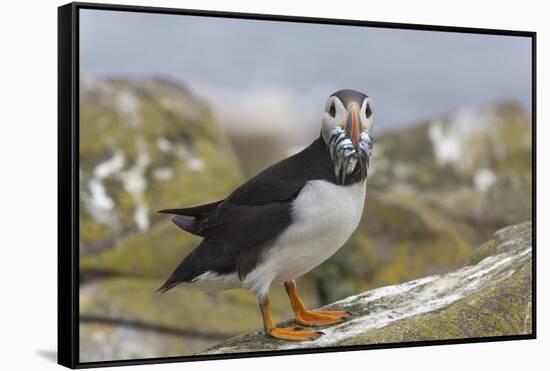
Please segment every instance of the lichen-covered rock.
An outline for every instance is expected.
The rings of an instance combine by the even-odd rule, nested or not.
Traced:
[[[501,102],[496,104],[467,107],[413,126],[395,131],[384,133],[377,137],[372,169],[372,185],[376,187],[390,186],[396,182],[409,184],[420,189],[453,189],[460,185],[477,187],[480,191],[489,189],[494,183],[494,179],[486,170],[490,170],[494,175],[511,174],[530,177],[531,151],[532,146],[531,139],[532,129],[529,115],[521,106],[514,102]]]
[[[445,208],[451,214],[466,220],[471,219],[473,223],[484,224],[490,228],[516,223],[529,218],[531,214],[532,154],[532,127],[529,115],[521,106],[513,102],[501,102],[496,104],[464,108],[417,125],[377,136],[369,183],[369,188],[384,190],[398,186],[405,186],[409,192]]]
[[[233,290],[209,293],[190,289],[183,284],[165,293],[155,292],[163,281],[131,277],[118,277],[88,282],[80,288],[80,361],[90,361],[188,355],[241,333],[254,330],[262,326],[261,316],[256,298],[244,290]],[[282,287],[273,287],[271,291],[273,312],[276,318],[289,318],[293,313],[287,296]],[[313,284],[307,279],[301,279],[299,283],[300,289],[306,303],[313,306],[319,305]]]
[[[451,273],[430,276],[398,285],[383,287],[344,299],[325,307],[329,309],[341,309],[351,311],[354,315],[350,321],[323,329],[325,335],[314,341],[295,343],[269,338],[260,331],[239,336],[205,350],[202,354],[244,352],[358,344],[387,343],[426,340],[450,339],[532,333],[531,307],[532,271],[532,236],[531,223],[527,222],[495,232],[493,247],[490,254],[478,261]]]
[[[181,260],[185,256],[199,244],[200,238],[183,231],[173,224],[168,216],[165,221],[157,223],[145,233],[136,233],[123,238],[115,247],[81,257],[80,262],[80,277],[85,280],[90,276],[110,274],[165,279],[171,274]]]
[[[122,360],[177,356],[192,354],[216,342],[222,341],[224,337],[201,336],[200,334],[191,334],[194,336],[184,336],[180,334],[164,333],[153,330],[145,330],[126,325],[106,324],[94,322],[81,322],[79,329],[79,353],[81,362],[93,362],[111,360]]]
[[[132,233],[143,233],[163,218],[155,211],[162,208],[182,206],[219,199],[241,182],[239,167],[232,150],[206,104],[195,96],[183,85],[157,78],[139,79],[84,79],[81,84],[79,157],[80,162],[80,246],[83,255],[114,246],[118,240]]]

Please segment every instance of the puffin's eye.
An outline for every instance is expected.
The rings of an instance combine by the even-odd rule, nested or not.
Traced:
[[[336,113],[335,106],[335,105],[334,101],[332,101],[330,106],[329,109],[328,113],[334,118]]]
[[[372,111],[371,105],[368,102],[365,109],[365,115],[368,120],[372,115],[373,112]]]

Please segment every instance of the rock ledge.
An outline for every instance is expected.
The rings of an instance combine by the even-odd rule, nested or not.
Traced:
[[[481,246],[470,259],[467,266],[447,274],[430,276],[397,285],[378,288],[336,302],[325,307],[327,309],[342,309],[355,313],[352,319],[339,325],[323,328],[326,335],[314,341],[293,343],[269,338],[259,331],[238,336],[205,350],[200,354],[214,354],[349,345],[384,343],[506,335],[530,334],[532,330],[532,283],[532,226],[530,221],[499,230],[494,235],[493,239]]]

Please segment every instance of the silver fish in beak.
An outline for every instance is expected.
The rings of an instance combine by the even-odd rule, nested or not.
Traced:
[[[331,133],[329,144],[329,149],[334,165],[334,171],[338,184],[345,184],[346,176],[355,173],[360,173],[361,180],[366,178],[371,156],[373,149],[373,139],[368,131],[364,129],[359,116],[359,108],[357,104],[351,103],[348,108],[345,120],[341,125],[334,128]]]

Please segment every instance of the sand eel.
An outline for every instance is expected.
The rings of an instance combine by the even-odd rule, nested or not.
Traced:
[[[295,280],[328,259],[346,242],[358,225],[362,214],[366,192],[366,177],[373,146],[371,134],[373,123],[373,110],[371,98],[361,92],[350,90],[341,90],[328,97],[323,115],[320,136],[302,151],[267,168],[240,186],[225,199],[187,208],[160,210],[161,213],[174,214],[173,222],[186,231],[204,238],[197,248],[185,257],[159,291],[164,292],[181,283],[219,290],[242,287],[255,294],[259,302],[265,330],[272,337],[288,340],[314,340],[323,333],[299,327],[277,327],[270,311],[269,289],[272,284],[284,284],[295,314],[295,321],[302,326],[324,326],[338,323],[347,319],[352,314],[345,311],[307,310],[297,292]]]

